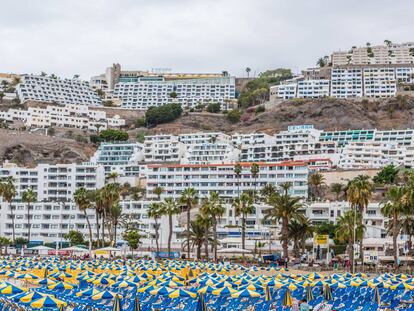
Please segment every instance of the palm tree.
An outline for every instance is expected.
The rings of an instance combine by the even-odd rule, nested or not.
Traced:
[[[326,66],[326,63],[324,58],[322,57],[318,59],[316,63],[316,65],[320,67],[321,68]]]
[[[362,224],[361,218],[362,220],[361,214],[354,210],[350,210],[345,213],[337,219],[337,223],[336,236],[339,241],[347,242],[348,246],[348,255],[350,260],[351,266],[351,271],[353,271],[354,259],[354,241],[358,239],[362,239],[364,231],[364,227],[360,224]]]
[[[382,206],[381,211],[384,217],[387,217],[390,221],[387,228],[389,233],[391,233],[393,242],[394,264],[395,269],[398,269],[398,261],[397,261],[399,254],[398,249],[397,238],[400,233],[404,223],[401,219],[404,214],[409,214],[410,212],[408,201],[406,200],[407,188],[395,186],[393,186],[387,191],[386,196],[388,201]]]
[[[171,243],[172,239],[173,227],[172,219],[173,215],[178,214],[180,211],[180,207],[174,199],[170,198],[166,198],[162,204],[162,212],[163,214],[168,216],[169,225],[168,246],[168,257],[171,258],[170,256],[171,250]],[[186,236],[189,237],[189,234]]]
[[[36,202],[37,198],[37,194],[31,189],[28,189],[22,193],[22,201],[26,203],[27,203],[27,217],[28,233],[27,231],[28,246],[30,243],[30,234],[31,228],[30,219],[30,215],[31,203],[32,203]]]
[[[3,198],[9,205],[11,214],[12,226],[12,241],[14,244],[15,240],[15,219],[13,211],[13,206],[11,205],[12,201],[17,194],[16,188],[15,188],[13,179],[10,175],[6,180],[2,187],[1,192]]]
[[[253,163],[250,168],[251,174],[254,179],[254,192],[253,203],[255,203],[256,202],[255,197],[257,182],[257,178],[260,171],[260,168],[258,164],[257,163]]]
[[[276,191],[276,187],[274,185],[267,183],[260,191],[261,200],[266,203],[267,203],[269,199]]]
[[[114,184],[115,182],[118,177],[119,176],[117,172],[111,172],[107,177],[108,180],[112,179],[113,181]]]
[[[276,192],[270,197],[268,202],[271,207],[265,210],[264,211],[264,221],[271,220],[275,225],[280,221],[282,226],[281,231],[281,238],[284,258],[288,258],[288,249],[289,235],[288,226],[290,221],[296,220],[301,221],[304,217],[300,210],[302,208],[301,197],[293,197],[288,194],[289,189],[287,186],[289,185],[284,185],[284,193],[280,194]]]
[[[237,163],[234,167],[234,173],[237,179],[238,198],[240,198],[240,180],[242,169],[242,167],[240,163]]]
[[[199,219],[199,214],[195,220],[190,222],[190,229],[188,232],[187,230],[183,232],[183,234],[190,237],[190,243],[192,248],[196,247],[196,257],[198,261],[201,257],[201,251],[202,245],[206,239],[207,237],[207,240],[211,240],[211,236],[205,236],[205,229],[204,225],[203,220]]]
[[[116,248],[117,238],[117,229],[121,219],[123,215],[122,212],[122,206],[118,203],[116,204],[114,204],[109,210],[109,216],[111,223],[112,226],[114,230],[113,239],[111,239],[114,243],[114,244]]]
[[[335,194],[335,198],[337,202],[338,201],[340,197],[343,190],[343,185],[340,183],[334,183],[330,185],[330,190]]]
[[[101,189],[101,193],[102,207],[103,207],[102,212],[102,238],[104,241],[105,233],[105,224],[108,220],[108,216],[112,207],[118,204],[119,204],[120,196],[120,185],[116,183],[109,183],[111,184],[107,184]],[[108,236],[111,240],[112,233],[111,232],[111,227],[109,226],[107,227],[108,231]]]
[[[251,71],[251,68],[247,67],[246,68],[245,70],[247,74],[247,78],[249,78],[249,75]]]
[[[233,207],[235,210],[235,215],[239,217],[240,216],[241,216],[242,222],[241,228],[242,240],[242,249],[246,249],[245,244],[246,222],[247,215],[252,213],[255,211],[255,207],[254,207],[252,198],[246,193],[242,193],[241,197],[239,198],[234,199],[233,203]]]
[[[154,203],[156,202],[149,204],[148,213],[148,217],[149,217],[154,219],[154,224],[156,245],[156,249],[157,253],[160,251],[159,248],[159,227],[158,219],[161,217],[162,213],[162,207],[160,203]]]
[[[87,209],[91,208],[92,203],[91,202],[88,196],[87,190],[83,187],[81,187],[76,190],[74,194],[74,199],[75,203],[78,207],[79,210],[84,212],[84,215],[87,222],[89,233],[89,253],[91,256],[92,242],[93,239],[92,232],[90,221],[87,214]]]
[[[320,193],[321,188],[325,183],[325,177],[319,172],[315,172],[310,175],[308,179],[308,184],[311,188],[312,190],[313,196],[319,199],[320,199]]]
[[[154,188],[153,191],[154,194],[157,195],[158,200],[159,202],[162,194],[162,193],[166,192],[165,191],[163,187],[158,186]]]
[[[293,220],[288,224],[289,236],[293,242],[293,249],[295,257],[299,257],[299,251],[301,250],[301,254],[305,253],[306,239],[312,237],[314,229],[309,219],[303,216],[303,219],[297,220]]]
[[[187,211],[187,231],[189,232],[190,225],[190,221],[191,213],[190,212],[193,207],[197,204],[198,200],[197,191],[193,188],[186,188],[181,194],[180,201],[181,203],[186,205]],[[188,234],[187,236],[187,259],[191,258],[190,257],[190,238]]]
[[[220,218],[224,213],[225,209],[221,200],[217,192],[211,192],[209,198],[203,199],[201,210],[201,215],[208,215],[211,217],[211,221],[213,230],[213,238],[215,243],[214,246],[214,259],[217,260],[217,249],[218,243],[217,232],[217,228],[218,222]]]
[[[204,236],[205,236],[204,244],[205,250],[205,256],[208,261],[209,257],[209,253],[208,248],[210,240],[211,242],[215,238],[211,239],[211,234],[210,230],[212,226],[212,217],[204,211],[202,206],[201,213],[197,216],[196,220],[203,226],[205,232]]]
[[[370,181],[370,177],[366,175],[359,175],[349,182],[347,190],[347,199],[350,203],[352,208],[357,209],[361,215],[360,220],[360,224],[362,227],[363,214],[368,205],[371,198],[372,197],[373,187],[372,183]],[[363,239],[363,235],[360,240],[360,257],[363,265],[364,260]]]

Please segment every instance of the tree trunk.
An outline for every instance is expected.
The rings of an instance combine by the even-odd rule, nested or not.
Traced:
[[[106,215],[105,208],[102,214],[102,229],[101,227],[102,233],[102,247],[105,247],[105,223]]]
[[[190,212],[191,208],[191,204],[187,204],[187,260],[191,259],[190,258],[190,219],[191,215]]]
[[[30,238],[31,229],[30,218],[30,203],[28,203],[27,206],[28,210],[27,213],[28,221],[27,219],[28,229],[28,246],[29,248]]]
[[[364,232],[362,232],[362,236],[359,244],[360,246],[360,256],[362,267],[364,264],[364,251],[363,246],[364,248],[364,241],[363,243],[364,237]],[[363,213],[364,209],[360,209],[361,215],[361,220],[360,224],[362,228],[363,225]]]
[[[198,260],[200,260],[201,256],[201,246],[200,242],[197,246],[197,255],[196,255]]]
[[[348,244],[348,254],[350,262],[350,271],[352,274],[354,263],[354,249],[353,240],[351,239],[349,239]]]
[[[156,244],[156,248],[157,254],[160,250],[159,249],[159,227],[157,219],[157,217],[154,218],[155,224],[155,234]]]
[[[208,229],[206,225],[205,234],[205,243],[204,241],[205,247],[205,252],[206,260],[210,259],[209,258],[208,245],[209,245],[208,238]]]
[[[100,238],[99,229],[99,214],[97,210],[95,208],[95,213],[96,229],[96,233],[97,239],[96,237],[97,245],[99,245]]]
[[[84,210],[84,214],[87,222],[89,233],[89,255],[91,259],[92,242],[93,238],[92,234],[92,230],[89,218],[87,217],[87,213],[85,208]]]
[[[395,214],[393,218],[393,243],[394,261],[394,267],[397,271],[399,269],[398,258],[398,253],[399,253],[397,240],[399,231],[398,223],[398,219]]]
[[[217,260],[217,250],[218,246],[217,239],[217,221],[215,217],[213,217],[213,227],[214,243],[214,258],[216,262]]]
[[[245,222],[246,222],[244,213],[243,212],[242,219],[242,248],[243,250],[246,249],[245,246],[245,231],[246,227]],[[243,256],[244,258],[244,254],[243,252]]]
[[[306,250],[306,238],[302,238],[301,244],[302,250],[302,255],[305,254]]]
[[[288,258],[288,231],[287,233],[288,227],[288,219],[284,218],[282,221],[282,244],[283,254],[284,258]]]
[[[173,229],[172,231],[172,216],[171,214],[167,216],[169,217],[168,221],[169,219],[169,227],[168,244],[168,257],[170,260],[171,256],[171,247],[172,233]],[[188,245],[189,247],[189,244]]]
[[[114,246],[116,249],[117,241],[117,223],[115,223],[114,226]]]
[[[12,241],[14,244],[15,240],[15,223],[13,209],[10,201],[9,203],[10,211],[11,211],[12,227]]]

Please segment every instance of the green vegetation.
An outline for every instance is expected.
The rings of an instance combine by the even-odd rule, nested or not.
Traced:
[[[269,90],[270,86],[280,84],[281,81],[291,78],[292,74],[290,69],[279,68],[275,70],[268,70],[262,73],[260,73],[258,78],[248,82],[245,87],[242,91],[239,97],[238,103],[240,108],[246,108],[250,106],[253,106],[264,103],[268,98]]]
[[[207,112],[214,113],[219,113],[221,109],[221,104],[219,103],[211,103],[207,105],[206,110]]]
[[[145,134],[146,136],[147,132],[146,130],[139,130],[136,137],[138,142],[140,143],[144,143],[145,139]]]
[[[82,233],[76,230],[71,230],[66,234],[64,234],[64,238],[69,241],[71,246],[85,244],[84,238]]]
[[[156,126],[156,125],[173,121],[180,117],[183,111],[181,105],[176,103],[164,105],[157,107],[151,107],[147,110],[145,114],[145,118],[147,126]]]
[[[113,101],[111,100],[105,100],[107,101],[103,101],[103,106],[106,107],[113,107],[115,106]]]
[[[241,112],[239,110],[235,109],[233,110],[228,112],[226,116],[228,121],[229,120],[232,123],[236,123],[240,122],[241,114]]]
[[[114,129],[108,129],[101,132],[100,131],[99,137],[101,141],[127,141],[129,137],[128,133],[126,132]]]

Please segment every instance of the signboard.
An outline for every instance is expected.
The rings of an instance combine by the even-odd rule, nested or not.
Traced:
[[[155,252],[156,257],[161,258],[168,258],[169,256],[168,257],[168,252]],[[180,257],[180,253],[178,252],[170,252],[170,257],[174,259],[178,259]]]
[[[329,235],[315,235],[314,238],[314,243],[315,245],[324,246],[328,246],[329,244]]]

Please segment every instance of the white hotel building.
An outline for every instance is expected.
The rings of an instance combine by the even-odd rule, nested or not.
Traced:
[[[34,101],[38,101],[52,103],[54,102],[60,104],[71,104],[91,106],[101,106],[102,102],[100,98],[94,90],[90,87],[88,82],[75,79],[66,79],[52,78],[47,76],[27,75],[21,75],[21,81],[17,88],[17,92],[21,102],[25,102],[29,100]]]
[[[58,164],[54,165],[44,164],[40,164],[34,168],[19,167],[11,163],[4,163],[0,170],[0,181],[9,177],[13,178],[17,193],[16,199],[20,201],[23,191],[30,189],[37,193],[37,201],[69,201],[73,199],[73,195],[77,188],[84,187],[89,190],[100,188],[104,185],[105,179],[104,168],[91,163],[75,164]]]
[[[169,197],[178,198],[183,190],[189,187],[196,189],[200,198],[208,196],[211,192],[215,191],[224,198],[235,198],[238,194],[238,190],[242,191],[253,189],[255,185],[259,189],[268,183],[277,186],[285,182],[290,182],[292,186],[290,190],[292,195],[303,197],[307,197],[307,188],[308,168],[305,162],[301,161],[288,161],[290,162],[270,163],[259,163],[260,172],[256,179],[252,177],[250,170],[251,163],[241,163],[242,171],[239,181],[234,174],[234,164],[194,164],[190,165],[174,164],[149,164],[147,167],[147,198],[157,198],[153,191],[157,187],[163,187],[165,190],[161,198]]]
[[[95,131],[121,127],[125,125],[125,120],[116,115],[113,117],[107,117],[105,111],[95,110],[90,109],[86,106],[82,106],[69,104],[62,106],[54,106],[50,105],[45,108],[37,107],[30,107],[26,110],[14,109],[12,108],[6,111],[0,111],[0,120],[11,122],[20,121],[24,123],[26,127],[33,128],[46,128],[50,127],[73,128],[85,130]]]
[[[108,95],[108,99],[117,99],[121,100],[123,108],[145,110],[154,106],[160,106],[171,103],[178,103],[185,107],[194,108],[199,104],[220,103],[223,109],[231,109],[232,103],[235,99],[235,77],[224,77],[197,79],[175,80],[166,80],[162,77],[142,77],[133,82],[120,82],[116,84],[112,93]],[[172,96],[174,93],[176,97]]]

